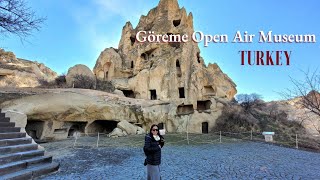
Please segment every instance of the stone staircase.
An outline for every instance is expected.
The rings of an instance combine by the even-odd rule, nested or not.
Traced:
[[[14,122],[10,122],[10,118],[5,117],[5,113],[2,113],[0,108],[0,179],[32,179],[36,177],[50,173],[58,170],[59,164],[52,161],[52,156],[44,156],[44,150],[38,150],[38,144],[32,143],[32,138],[26,137],[26,132],[20,132],[20,128],[16,127]]]

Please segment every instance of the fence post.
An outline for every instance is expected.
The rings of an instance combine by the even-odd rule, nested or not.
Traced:
[[[253,133],[251,129],[251,138],[250,138],[252,141],[253,137]]]
[[[74,149],[78,136],[78,135],[76,133],[75,140],[73,146]]]
[[[188,115],[187,123],[186,127],[187,125],[186,130],[187,128],[187,142],[189,146],[189,138],[188,133],[189,135],[188,129],[188,125],[190,117],[190,115]]]
[[[296,147],[298,150],[298,137],[296,133]]]
[[[97,144],[96,142],[96,147],[99,147],[99,133],[98,131]]]
[[[221,139],[221,132],[220,130],[220,135],[219,142],[221,143],[222,142]]]

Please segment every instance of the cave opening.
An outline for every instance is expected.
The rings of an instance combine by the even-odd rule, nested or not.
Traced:
[[[185,98],[185,92],[184,87],[180,87],[179,90],[179,98]]]
[[[212,103],[210,100],[205,100],[207,101],[197,101],[197,109],[198,111],[202,111],[209,110]]]
[[[179,20],[173,20],[173,25],[176,27],[180,25],[181,21],[181,19],[177,19]]]
[[[156,100],[157,99],[157,95],[156,90],[150,90],[150,95],[151,95],[150,99],[152,100]]]

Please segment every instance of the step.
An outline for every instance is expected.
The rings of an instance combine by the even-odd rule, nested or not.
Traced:
[[[13,132],[20,132],[20,129],[22,128],[16,127],[0,127],[0,133]]]
[[[35,166],[42,164],[51,163],[52,161],[52,157],[50,156],[41,156],[39,157],[35,157],[31,159],[24,160],[16,162],[14,162],[6,164],[0,166],[0,175],[4,175],[15,172]]]
[[[28,138],[24,137],[25,138],[20,138],[8,139],[4,139],[0,140],[0,147],[7,146],[17,145],[22,144],[31,144],[32,142],[32,138]]]
[[[11,132],[9,133],[0,133],[0,140],[3,139],[8,139],[21,138],[26,137],[26,133],[18,132]]]
[[[10,122],[10,118],[8,117],[0,117],[0,122]]]
[[[42,156],[44,155],[44,151],[42,150],[33,150],[31,151],[21,152],[10,154],[0,156],[0,165],[1,165],[12,162],[24,160],[29,159],[40,156]]]
[[[0,122],[0,127],[15,127],[15,123],[13,122]]]
[[[44,164],[39,166],[35,166],[30,168],[13,173],[2,176],[0,176],[0,179],[12,180],[16,180],[33,179],[33,178],[48,174],[56,171],[59,169],[59,164],[54,162],[52,163]]]
[[[39,147],[38,146],[37,144],[24,144],[20,145],[16,145],[10,146],[0,147],[0,154],[3,155],[13,153],[19,152],[23,152],[28,151],[35,150]]]
[[[15,162],[3,165],[0,166],[0,178],[3,175],[10,174],[8,173],[16,172],[20,170],[26,169],[27,167],[27,163],[23,161],[17,161],[19,162]]]

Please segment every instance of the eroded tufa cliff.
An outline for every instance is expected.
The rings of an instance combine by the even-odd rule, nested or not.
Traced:
[[[191,13],[187,14],[185,9],[179,7],[177,0],[160,0],[159,5],[151,10],[146,16],[141,16],[140,20],[136,28],[133,28],[130,22],[127,22],[123,28],[121,39],[119,43],[118,49],[110,48],[105,49],[99,57],[94,68],[94,72],[98,79],[103,80],[112,80],[116,88],[124,91],[132,97],[147,99],[155,99],[167,101],[173,101],[179,104],[192,104],[194,108],[197,108],[197,101],[202,101],[209,100],[213,97],[232,99],[236,93],[236,86],[230,78],[225,74],[221,70],[217,64],[209,64],[207,68],[205,64],[197,44],[191,41],[186,43],[140,43],[136,41],[136,35],[138,31],[153,31],[157,34],[189,34],[189,38],[194,31],[193,24],[193,17]]]
[[[50,81],[54,80],[57,76],[57,74],[49,68],[42,63],[35,62],[18,58],[11,52],[7,52],[0,48],[0,87],[35,87],[40,85],[39,81],[43,80],[46,81]]]

